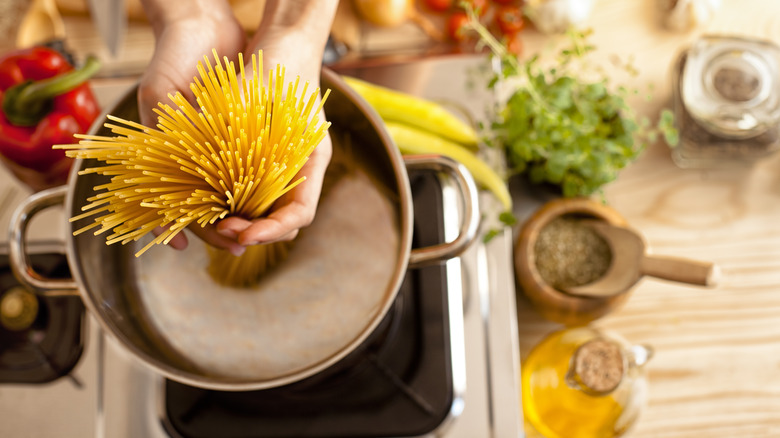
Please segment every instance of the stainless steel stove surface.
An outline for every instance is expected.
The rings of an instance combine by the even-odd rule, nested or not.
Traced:
[[[44,384],[68,375],[78,387],[79,383],[70,373],[82,355],[85,339],[85,309],[79,297],[72,296],[56,297],[39,297],[19,285],[9,268],[8,255],[4,250],[0,253],[0,383]],[[30,261],[36,270],[49,278],[70,278],[66,257],[58,253],[57,248],[37,248]]]
[[[98,378],[98,350],[92,345],[102,335],[95,329],[79,297],[37,298],[36,316],[29,326],[3,326],[0,330],[0,436],[19,438],[64,437],[95,437],[95,415],[98,410],[97,390]],[[61,242],[34,242],[29,248],[32,263],[40,272],[56,277],[69,275]],[[0,247],[0,300],[6,300],[20,289],[7,264],[7,246]]]
[[[519,390],[519,361],[512,267],[512,231],[508,229],[486,243],[479,240],[460,256],[443,264],[409,272],[397,306],[383,326],[389,341],[369,346],[338,371],[282,388],[241,394],[205,391],[167,381],[138,362],[98,329],[98,324],[86,315],[83,353],[69,375],[45,384],[0,383],[0,436],[27,437],[130,437],[137,438],[305,436],[388,436],[523,437]],[[456,58],[378,69],[395,78],[411,78],[420,89],[408,91],[435,97],[463,87],[467,70],[482,61],[474,58]],[[434,178],[437,194],[433,213],[420,206],[421,224],[433,224],[433,239],[451,240],[458,231],[461,211],[456,192],[446,179]],[[490,98],[479,92],[460,96],[462,106],[486,105]],[[494,200],[484,193],[479,200],[487,216]],[[50,225],[32,236],[50,234]],[[387,344],[406,344],[399,350]],[[371,76],[369,69],[355,75]],[[426,234],[421,231],[416,226],[415,236]],[[432,184],[423,182],[426,191]]]
[[[392,308],[372,336],[372,340],[329,369],[296,383],[260,391],[240,392],[208,391],[166,380],[159,389],[161,425],[172,436],[189,438],[336,437],[350,436],[371,437],[402,436],[421,436],[436,430],[450,417],[460,413],[463,382],[462,331],[461,291],[448,289],[445,266],[441,264],[408,270]],[[410,174],[415,210],[414,247],[429,246],[443,242],[441,187],[433,172]]]

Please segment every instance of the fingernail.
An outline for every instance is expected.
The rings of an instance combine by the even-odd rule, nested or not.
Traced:
[[[223,236],[231,239],[235,239],[238,236],[237,232],[231,229],[225,228],[226,229],[221,229],[217,228],[217,233]]]
[[[256,245],[260,243],[262,243],[258,241],[253,239],[242,241],[239,238],[239,242],[241,245],[248,246]]]
[[[245,252],[246,248],[245,246],[237,245],[230,245],[229,250],[233,255],[237,257],[242,255]]]

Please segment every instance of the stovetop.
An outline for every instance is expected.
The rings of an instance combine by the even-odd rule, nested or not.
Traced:
[[[403,416],[410,412],[423,412],[429,399],[425,395],[421,404],[415,393],[405,393],[398,398],[405,408],[401,420],[393,419],[385,430],[377,421],[374,435],[364,424],[353,425],[364,430],[340,429],[335,434],[318,436],[443,436],[448,438],[483,437],[523,437],[519,398],[519,375],[516,344],[514,293],[513,287],[490,273],[501,263],[508,264],[502,269],[509,269],[511,247],[501,234],[488,243],[478,242],[461,256],[450,260],[437,269],[444,269],[444,279],[448,285],[446,310],[451,332],[447,342],[454,360],[451,368],[452,398],[447,395],[434,404],[433,412],[439,412],[427,424],[395,430],[390,427],[405,427]],[[104,436],[115,438],[145,437],[150,438],[186,437],[179,432],[171,434],[171,413],[164,397],[172,385],[197,396],[186,395],[188,404],[176,408],[187,420],[200,422],[204,413],[189,409],[201,399],[203,391],[171,384],[127,356],[120,347],[109,338],[102,352],[101,405],[99,431]],[[445,239],[452,239],[459,226],[457,199],[454,188],[445,184],[443,191],[444,202],[450,205],[443,215]],[[317,430],[319,420],[297,414],[298,427]],[[340,402],[348,406],[371,401],[359,398],[345,401],[330,399],[336,410]],[[369,373],[382,372],[383,367],[367,364],[365,370]],[[255,430],[226,436],[261,436]],[[419,381],[428,385],[431,374],[425,374]],[[241,403],[241,396],[229,403]],[[316,408],[318,401],[307,400]],[[370,388],[363,396],[371,398]],[[445,419],[439,416],[448,409]],[[207,397],[205,404],[214,402]],[[373,360],[370,354],[364,361]]]
[[[488,243],[478,242],[461,256],[446,263],[445,280],[463,292],[460,303],[449,311],[463,315],[462,325],[453,329],[462,335],[465,342],[454,346],[461,367],[453,367],[452,400],[447,418],[431,434],[450,438],[467,437],[522,437],[521,417],[519,405],[514,296],[513,286],[495,275],[496,270],[510,269],[511,241],[507,236],[499,235]],[[139,364],[97,328],[98,324],[87,315],[84,352],[68,376],[46,384],[0,384],[0,436],[31,437],[63,436],[68,437],[122,437],[167,438],[163,426],[166,416],[162,395],[166,389],[165,381]],[[458,227],[458,218],[445,215],[445,237],[452,238]],[[452,202],[456,196],[446,186],[443,191],[445,198]],[[408,405],[420,408],[416,401]]]
[[[347,437],[394,437],[421,436],[434,432],[452,415],[453,406],[461,396],[454,388],[462,386],[462,382],[453,383],[453,364],[462,363],[462,357],[452,357],[452,343],[463,343],[462,334],[450,331],[449,307],[451,299],[461,299],[459,291],[448,291],[444,264],[408,270],[391,309],[366,343],[334,366],[304,380],[281,387],[249,392],[223,392],[195,388],[166,379],[158,396],[162,399],[161,424],[169,435],[182,438]],[[443,242],[442,213],[442,188],[433,172],[410,173],[415,215],[413,247],[428,246]],[[452,323],[462,326],[462,316]]]
[[[452,289],[457,289],[460,300],[448,308],[448,316],[462,315],[461,324],[450,327],[465,342],[450,344],[455,365],[452,369],[452,400],[444,400],[449,409],[446,419],[428,435],[445,436],[449,438],[468,437],[523,437],[519,393],[519,356],[517,339],[514,286],[512,279],[512,233],[508,229],[488,242],[477,241],[464,254],[445,263],[444,277]],[[144,367],[102,332],[91,316],[86,315],[84,351],[68,376],[43,384],[0,384],[0,436],[29,437],[134,437],[150,438],[167,437],[163,424],[167,416],[163,394],[169,389],[164,379]],[[461,73],[480,61],[476,59],[455,58],[382,69],[385,76],[399,79],[414,76],[424,81],[423,89],[430,93],[448,95],[453,85],[466,82]],[[443,202],[448,205],[443,216],[445,240],[453,239],[459,227],[458,201],[453,188],[443,184]],[[32,223],[31,237],[35,240],[63,239],[64,220],[54,212],[52,220],[44,216],[41,227]],[[4,187],[15,185],[17,190],[11,195],[14,205],[27,195],[16,183],[7,184],[8,178],[0,168],[0,196]],[[465,103],[478,106],[485,97],[465,94],[457,96]],[[0,226],[7,227],[10,206],[5,203],[0,210]],[[483,207],[491,205],[492,197],[482,194],[479,200]],[[426,73],[421,77],[417,72],[420,68]],[[490,214],[490,209],[482,208],[485,215]],[[8,238],[3,232],[0,243]]]
[[[0,328],[0,436],[20,438],[61,437],[85,437],[96,436],[95,415],[98,409],[97,351],[93,344],[100,335],[79,297],[37,298],[37,315],[28,327],[21,329]],[[61,241],[39,241],[28,244],[32,263],[40,272],[55,277],[64,277],[69,273]],[[20,287],[11,274],[7,264],[7,246],[3,242],[0,246],[0,296],[18,291]]]
[[[0,251],[0,383],[15,383],[38,384],[48,383],[69,374],[80,358],[83,351],[85,338],[85,309],[79,297],[60,296],[56,297],[38,297],[20,285],[10,270],[7,251]],[[36,271],[50,278],[70,278],[70,273],[65,256],[52,248],[47,251],[39,249],[31,257],[31,264]]]

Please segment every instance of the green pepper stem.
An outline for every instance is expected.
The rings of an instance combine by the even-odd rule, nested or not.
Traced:
[[[51,101],[54,97],[64,94],[78,87],[99,71],[101,65],[99,60],[94,56],[89,55],[82,67],[45,80],[24,82],[8,89],[3,96],[2,109],[7,119],[13,124],[23,126],[35,126],[49,111]]]

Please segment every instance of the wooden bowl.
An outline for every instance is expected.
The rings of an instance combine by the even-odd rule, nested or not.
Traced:
[[[631,293],[624,293],[609,297],[585,297],[570,295],[556,289],[545,282],[537,269],[534,249],[537,237],[542,229],[555,218],[565,215],[592,219],[603,220],[613,225],[626,226],[627,222],[617,211],[605,205],[587,198],[558,198],[543,204],[522,226],[516,241],[514,253],[515,275],[518,285],[541,315],[549,320],[571,326],[584,325],[607,314],[623,305]]]

